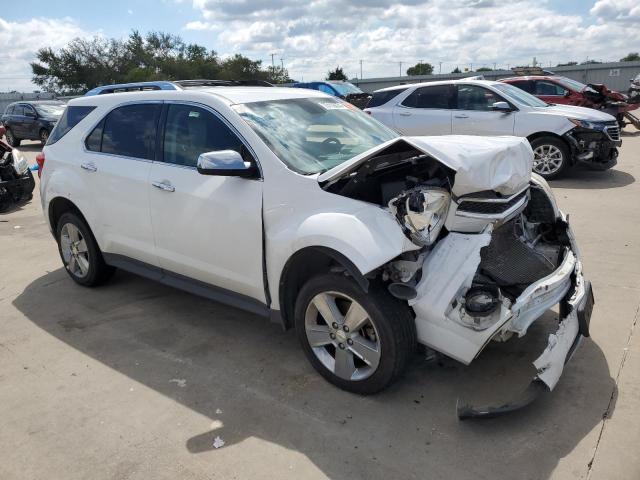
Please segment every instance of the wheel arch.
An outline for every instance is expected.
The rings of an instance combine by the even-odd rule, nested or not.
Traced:
[[[65,197],[59,196],[54,198],[49,202],[48,211],[48,218],[52,233],[55,235],[57,228],[57,224],[60,218],[64,213],[71,212],[76,213],[91,231],[89,223],[81,211],[72,201]]]
[[[551,137],[563,143],[567,149],[569,153],[569,165],[574,165],[574,147],[568,139],[567,134],[561,135],[552,132],[546,131],[536,132],[526,137],[530,144],[535,140],[539,138],[547,137]]]
[[[308,246],[297,251],[287,260],[281,274],[278,288],[280,309],[284,328],[289,330],[293,325],[295,303],[299,292],[305,282],[317,274],[329,272],[333,270],[341,271],[353,278],[366,294],[369,288],[369,281],[356,266],[345,255],[331,248],[320,246]]]

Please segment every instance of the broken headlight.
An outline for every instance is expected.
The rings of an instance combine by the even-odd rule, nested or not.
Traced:
[[[418,187],[404,192],[390,201],[389,208],[413,242],[421,246],[431,245],[437,238],[444,224],[450,203],[450,195],[447,190],[440,188]]]
[[[28,168],[28,163],[23,153],[14,147],[11,152],[13,160],[13,166],[15,171],[18,176],[22,176],[27,172]]]

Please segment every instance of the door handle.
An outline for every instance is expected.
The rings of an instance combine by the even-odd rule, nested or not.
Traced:
[[[406,117],[411,116],[411,113],[409,112],[400,112],[399,115],[402,116]]]
[[[460,118],[462,119],[469,118],[468,115],[462,114],[458,114],[460,115],[454,115],[454,118]]]
[[[83,163],[79,166],[81,166],[81,168],[90,172],[96,172],[97,170],[97,166],[93,163]]]
[[[155,181],[151,184],[155,187],[160,189],[164,191],[173,192],[175,191],[175,187],[168,182],[167,181],[157,182],[159,181]]]

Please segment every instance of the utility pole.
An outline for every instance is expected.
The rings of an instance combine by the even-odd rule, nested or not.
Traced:
[[[275,53],[271,53],[270,55],[271,55],[272,64],[272,68],[275,68],[274,59]]]
[[[493,65],[494,69],[493,67],[494,72],[496,69],[496,62],[494,62]]]
[[[404,62],[400,61],[399,64],[399,76],[402,76],[402,63]]]
[[[281,68],[283,72],[284,70],[284,66],[283,59],[281,56]]]
[[[443,73],[442,72],[442,63],[444,63],[440,61],[439,64],[439,74]]]
[[[359,60],[360,66],[360,78],[362,81],[363,77],[363,60],[361,59]]]

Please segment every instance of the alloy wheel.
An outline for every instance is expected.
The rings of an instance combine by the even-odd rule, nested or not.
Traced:
[[[64,263],[67,269],[75,276],[79,278],[84,278],[88,274],[90,265],[89,254],[86,241],[81,232],[76,226],[71,223],[67,223],[61,228],[60,239],[60,245]]]
[[[560,170],[564,161],[564,156],[561,150],[557,147],[555,145],[543,144],[534,149],[534,153],[533,170],[537,173],[543,175],[552,175]]]
[[[366,310],[355,300],[347,295],[337,292],[323,292],[314,296],[307,306],[305,317],[305,333],[312,351],[325,368],[344,380],[362,380],[372,375],[376,370],[380,361],[381,347],[378,333],[374,324]]]

